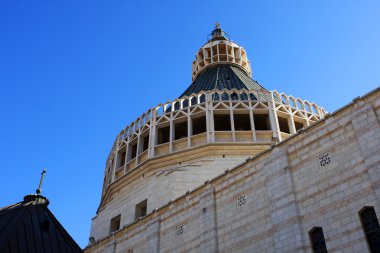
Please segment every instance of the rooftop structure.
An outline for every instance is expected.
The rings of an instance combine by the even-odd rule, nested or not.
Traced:
[[[47,198],[41,195],[41,190],[43,178],[46,170],[43,170],[39,187],[36,192],[38,194],[30,194],[25,196],[23,201],[6,207],[0,208],[0,253],[49,253],[53,252],[60,253],[82,253],[82,250],[55,217],[48,207],[49,201]]]

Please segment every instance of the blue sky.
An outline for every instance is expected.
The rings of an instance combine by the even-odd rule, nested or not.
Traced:
[[[38,185],[41,170],[44,166],[48,170],[42,193],[51,200],[50,208],[76,241],[83,247],[87,244],[91,219],[95,214],[99,202],[105,161],[116,136],[120,130],[148,109],[159,103],[174,99],[184,91],[191,82],[191,63],[198,48],[203,45],[217,21],[233,40],[245,48],[252,65],[253,78],[269,90],[275,89],[316,103],[331,112],[350,102],[354,98],[380,86],[380,1],[353,1],[349,0],[323,1],[100,1],[45,1],[41,0],[31,1],[0,0],[0,165],[2,181],[0,185],[0,206],[5,206],[22,200],[24,195],[34,192]]]

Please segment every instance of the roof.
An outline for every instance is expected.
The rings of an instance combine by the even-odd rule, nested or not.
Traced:
[[[252,90],[267,90],[259,84],[253,80],[238,67],[230,64],[220,64],[212,66],[206,68],[181,95],[180,97],[188,96],[194,93],[199,93],[200,91],[204,91],[216,89],[221,90],[225,89],[230,90],[235,89],[239,90],[243,89]]]
[[[48,253],[52,252],[57,253],[83,253],[82,249],[77,244],[54,216],[48,208],[49,201],[44,197],[40,195],[28,195],[24,197],[24,201],[0,209],[0,253]]]

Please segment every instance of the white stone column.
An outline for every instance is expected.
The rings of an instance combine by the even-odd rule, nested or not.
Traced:
[[[295,124],[293,115],[291,110],[289,107],[288,111],[289,109],[289,115],[288,122],[289,126],[290,134],[295,134],[296,132]]]
[[[141,136],[142,135],[138,134],[137,141],[136,153],[135,162],[135,167],[139,164],[139,160],[140,150],[141,142],[140,144],[141,140]]]
[[[192,144],[191,142],[191,138],[193,130],[193,126],[192,122],[190,109],[188,109],[187,126],[188,127],[187,130],[188,138],[187,136],[188,144],[188,148],[190,148]]]
[[[173,114],[171,111],[170,119],[169,124],[170,122],[169,135],[169,153],[173,152],[173,142],[175,138],[175,131],[173,118]]]
[[[279,141],[281,141],[281,136],[278,121],[277,115],[275,107],[275,104],[272,92],[268,92],[266,97],[267,97],[268,104],[269,110],[269,115],[270,123],[273,133],[273,138],[278,138]]]
[[[120,136],[119,138],[118,136],[118,140],[116,142],[116,147],[114,147],[113,152],[114,153],[113,158],[113,163],[111,169],[111,182],[113,182],[115,178],[115,173],[116,169],[117,159],[118,153],[117,148]]]
[[[205,94],[205,103],[206,117],[206,121],[207,139],[207,143],[210,143],[215,141],[214,125],[213,108],[212,93],[209,93]]]
[[[154,157],[154,147],[156,144],[156,114],[157,116],[155,108],[151,110],[151,115],[149,132],[149,136],[148,151],[148,159]]]
[[[233,112],[232,105],[231,101],[229,101],[229,105],[230,109],[229,110],[230,118],[230,122],[231,128],[232,138],[233,142],[236,142],[236,135],[235,131],[234,118]],[[231,96],[230,94],[229,96]]]
[[[127,137],[126,140],[126,149],[125,153],[126,151],[125,160],[125,165],[124,172],[127,173],[128,171],[127,165],[129,161],[129,151],[130,147],[129,146],[129,139],[131,138]]]
[[[256,134],[254,119],[253,114],[253,110],[252,108],[253,106],[251,101],[249,101],[249,114],[251,127],[252,137],[253,142],[256,142],[257,141]]]

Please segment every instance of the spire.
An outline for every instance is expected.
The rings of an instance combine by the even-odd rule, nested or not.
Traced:
[[[211,41],[218,40],[230,40],[230,38],[228,34],[223,30],[222,30],[219,22],[217,22],[215,26],[215,29],[212,31],[211,36],[212,36]],[[209,40],[210,42],[210,39]]]

